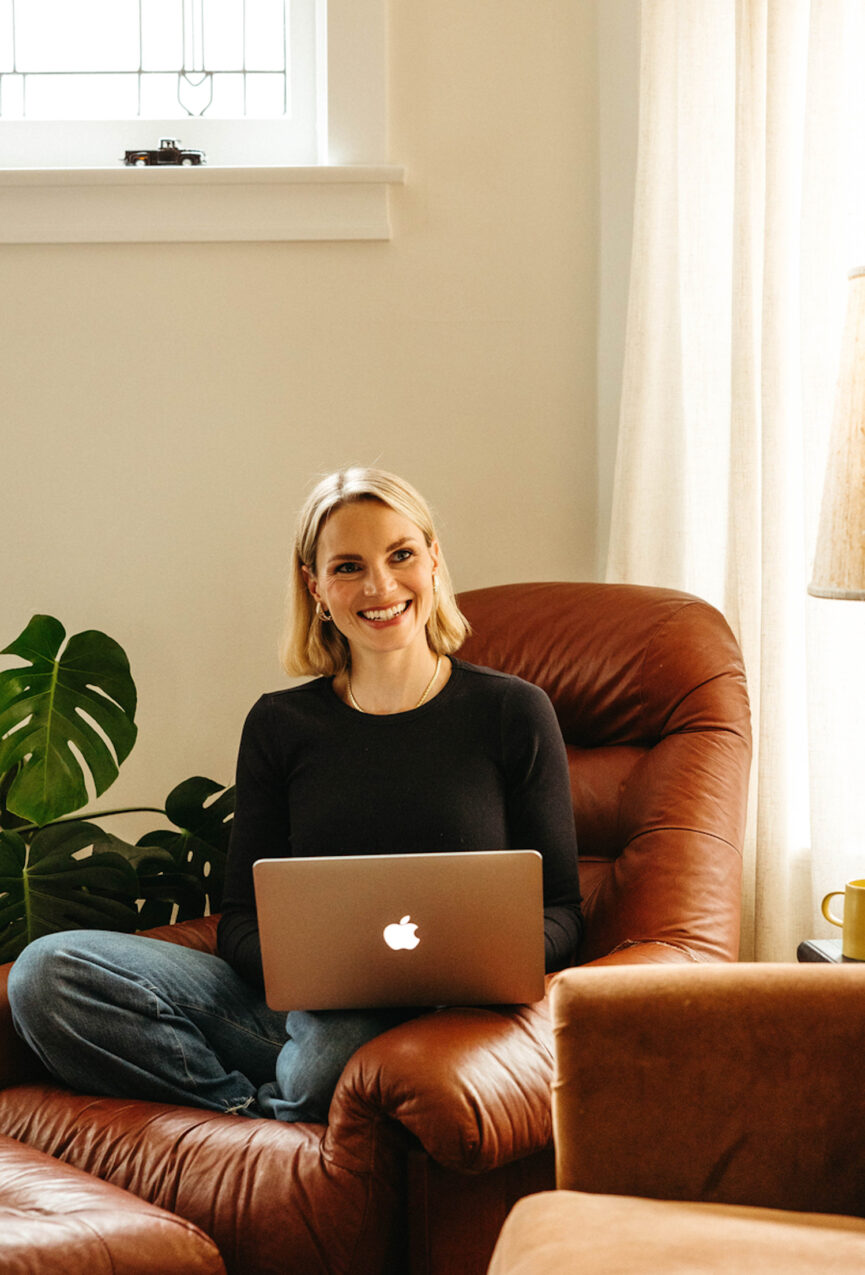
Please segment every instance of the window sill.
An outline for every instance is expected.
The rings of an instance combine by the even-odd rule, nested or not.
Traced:
[[[24,169],[0,169],[0,243],[189,242],[352,240],[386,240],[391,238],[388,204],[389,187],[404,182],[404,169],[389,165],[339,165],[304,167]]]

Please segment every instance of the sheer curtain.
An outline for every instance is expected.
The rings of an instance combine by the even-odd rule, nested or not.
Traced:
[[[817,520],[850,268],[865,263],[863,88],[865,0],[642,0],[639,140],[633,256],[607,579],[673,586],[703,596],[724,611],[743,647],[754,714],[755,758],[745,864],[742,958],[792,960],[801,938],[835,934],[818,915],[822,894],[865,872],[865,822],[858,798],[865,772],[865,604],[811,600],[806,593]]]

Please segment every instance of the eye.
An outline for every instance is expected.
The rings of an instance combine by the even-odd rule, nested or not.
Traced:
[[[415,556],[414,551],[407,548],[402,548],[394,552],[393,558],[395,562],[400,563],[408,561]]]
[[[353,574],[359,570],[359,564],[352,562],[344,562],[336,565],[333,569],[333,574],[336,575],[340,574],[345,575]]]

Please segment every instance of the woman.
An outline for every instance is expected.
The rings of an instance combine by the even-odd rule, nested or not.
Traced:
[[[251,868],[256,858],[356,853],[533,848],[543,855],[546,965],[551,971],[572,961],[581,930],[575,837],[563,741],[547,696],[526,682],[450,658],[468,631],[458,610],[427,506],[411,485],[378,469],[351,469],[323,479],[311,494],[299,518],[292,570],[290,624],[284,662],[289,673],[315,677],[301,686],[262,697],[247,717],[238,757],[237,796],[216,957],[140,936],[68,931],[30,944],[10,975],[9,995],[17,1028],[51,1071],[76,1088],[290,1120],[326,1120],[329,1101],[344,1064],[359,1045],[418,1010],[343,1011],[275,1013],[265,1002]]]

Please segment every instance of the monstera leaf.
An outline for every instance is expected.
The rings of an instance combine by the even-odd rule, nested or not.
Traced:
[[[134,862],[138,850],[90,823],[78,821],[42,828],[29,843],[16,832],[0,831],[0,962],[12,961],[29,942],[42,935],[68,929],[96,928],[130,932],[138,927],[138,876]]]
[[[82,807],[88,799],[85,770],[90,774],[97,796],[109,788],[135,741],[137,729],[134,724],[136,693],[125,652],[113,639],[95,629],[72,636],[60,656],[65,629],[53,616],[35,615],[19,637],[1,653],[26,660],[26,666],[0,671],[0,777],[17,770],[4,796],[9,812],[40,825]]]
[[[178,877],[164,869],[155,874],[140,871],[142,895],[145,900],[139,924],[142,928],[203,915],[206,901],[212,914],[221,907],[225,864],[234,806],[234,787],[224,788],[215,781],[199,776],[183,781],[168,795],[165,805],[166,814],[179,831],[161,829],[147,834],[139,840],[138,847],[158,847],[170,853]],[[199,884],[198,894],[188,888],[190,876]]]
[[[151,858],[139,868],[139,895],[141,903],[137,928],[144,930],[206,915],[207,895],[199,880],[191,874],[177,870],[172,857],[168,852],[169,864],[155,863]]]
[[[134,846],[124,846],[123,854],[136,869],[138,880],[137,896],[138,916],[136,928],[141,930],[183,919],[204,915],[207,900],[205,891],[199,879],[191,873],[179,869],[170,850],[140,843]]]

